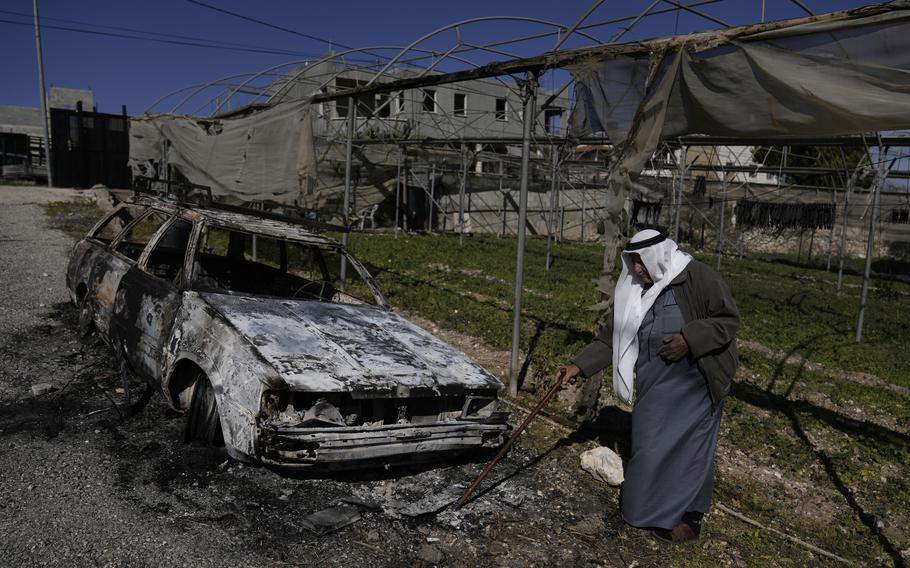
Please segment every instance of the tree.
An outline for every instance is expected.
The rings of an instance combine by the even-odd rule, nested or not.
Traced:
[[[783,174],[781,181],[798,185],[808,185],[828,187],[843,187],[855,168],[866,156],[865,147],[858,146],[755,146],[752,151],[753,161],[772,167],[780,167],[783,163],[790,167],[813,167],[837,169],[844,173],[837,175],[799,174]],[[871,182],[870,176],[860,176],[856,184],[861,187],[868,187]]]

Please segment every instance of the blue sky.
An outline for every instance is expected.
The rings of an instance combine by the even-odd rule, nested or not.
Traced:
[[[428,1],[397,0],[385,1],[308,2],[295,0],[199,0],[205,3],[278,25],[318,39],[277,30],[216,11],[185,0],[140,1],[136,0],[41,0],[42,34],[47,86],[91,88],[101,112],[118,112],[124,103],[131,114],[138,114],[161,95],[178,88],[237,73],[251,72],[284,62],[317,58],[331,46],[406,45],[434,29],[468,18],[509,15],[536,18],[570,25],[593,3],[589,1],[488,0]],[[31,0],[4,0],[0,5],[0,47],[5,55],[0,104],[37,106],[39,99]],[[693,14],[682,12],[651,17],[641,22],[624,39],[638,39],[711,28],[718,26]],[[479,44],[553,30],[542,24],[515,21],[476,24],[460,27],[462,41]],[[725,0],[698,8],[733,25],[760,21],[762,0]],[[650,2],[646,0],[607,0],[585,21],[594,22],[640,13]],[[790,0],[765,0],[766,20],[799,17],[805,13]],[[551,37],[500,48],[523,57],[538,54],[551,48],[555,40]],[[803,0],[809,8],[819,13],[859,6],[869,3],[852,0]],[[234,44],[237,49],[217,49],[140,40],[144,31],[172,36],[153,36],[159,40],[198,43],[202,40]],[[449,31],[423,46],[445,50],[454,43],[455,31]],[[621,28],[619,24],[590,31],[604,41]],[[593,43],[587,39],[573,36],[565,46],[576,47]],[[50,25],[124,36],[120,37],[55,29]],[[473,57],[479,63],[505,58],[495,55]]]

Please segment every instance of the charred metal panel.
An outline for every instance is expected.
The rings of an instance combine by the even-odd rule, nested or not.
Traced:
[[[462,451],[479,448],[500,446],[510,429],[506,424],[483,424],[462,422],[436,425],[414,426],[409,425],[378,428],[276,428],[264,427],[261,432],[260,448],[260,458],[263,462],[286,467],[309,467],[315,465],[332,465],[341,462],[365,462],[407,456],[410,462],[417,461],[421,455],[429,456],[441,452]]]
[[[220,294],[201,293],[202,298],[216,309],[255,346],[258,351],[276,370],[292,389],[326,392],[348,392],[366,397],[456,394],[466,389],[500,388],[501,383],[467,356],[395,314],[369,306],[333,304],[306,300],[281,300]]]
[[[213,386],[220,413],[225,441],[229,447],[251,456],[255,454],[254,450],[256,431],[255,415],[258,414],[264,388],[284,389],[286,385],[243,337],[233,328],[195,292],[184,292],[182,305],[176,315],[172,333],[165,352],[164,366],[167,370],[163,375],[170,378],[179,361],[187,359],[192,361],[206,374]],[[168,394],[167,383],[162,390]]]
[[[164,347],[168,341],[175,314],[180,304],[181,298],[175,287],[168,282],[151,276],[138,268],[133,266],[122,279],[117,291],[111,326],[116,326],[117,336],[126,352],[126,356],[133,369],[147,380],[157,383],[161,380],[159,374],[163,366]]]

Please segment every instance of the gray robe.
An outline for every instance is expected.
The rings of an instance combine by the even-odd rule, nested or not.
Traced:
[[[677,362],[667,362],[658,355],[664,337],[680,333],[685,323],[672,289],[668,287],[659,295],[651,309],[647,312],[638,331],[639,353],[636,368],[636,397],[632,418],[632,454],[625,467],[625,480],[622,493],[622,514],[625,521],[633,526],[672,529],[686,512],[705,512],[709,510],[713,485],[713,459],[718,437],[722,406],[714,406],[703,376],[691,354]]]

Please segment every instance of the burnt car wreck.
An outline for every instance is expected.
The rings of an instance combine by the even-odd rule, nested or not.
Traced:
[[[341,467],[421,461],[442,454],[500,446],[510,430],[497,396],[500,382],[462,353],[394,313],[369,273],[338,241],[285,220],[209,206],[192,206],[155,198],[139,197],[106,215],[74,247],[67,272],[67,287],[80,312],[80,334],[98,333],[113,350],[124,372],[142,379],[162,394],[171,407],[186,414],[186,438],[225,448],[234,459],[290,468]]]

